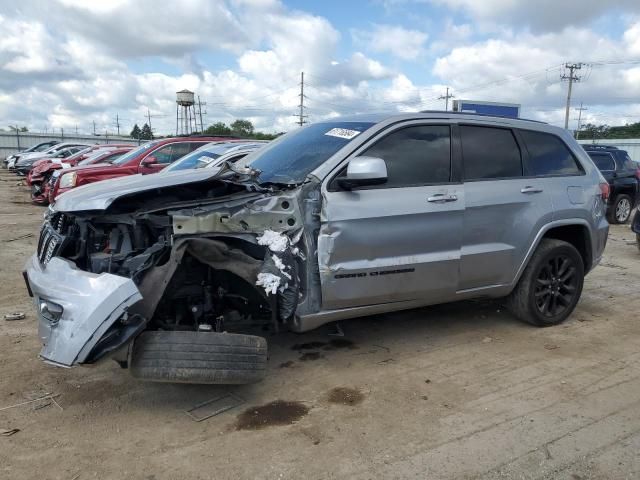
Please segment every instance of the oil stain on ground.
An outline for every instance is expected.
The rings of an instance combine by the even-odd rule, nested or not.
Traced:
[[[328,400],[331,403],[352,406],[354,406],[360,403],[365,399],[364,394],[357,389],[346,387],[336,387],[329,391]]]
[[[237,416],[235,427],[236,430],[257,430],[273,426],[278,426],[289,425],[299,420],[309,412],[309,407],[300,402],[277,400],[264,405],[249,408]]]
[[[335,338],[337,339],[332,339],[328,342],[318,341],[314,341],[303,343],[298,344],[294,344],[291,349],[296,351],[309,350],[321,349],[326,351],[330,351],[342,349],[347,349],[351,350],[359,348],[353,341],[347,339]]]
[[[306,352],[299,357],[299,361],[305,362],[308,361],[313,361],[318,360],[325,357],[319,352]]]

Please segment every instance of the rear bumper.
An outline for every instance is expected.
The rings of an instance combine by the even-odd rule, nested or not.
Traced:
[[[46,266],[42,266],[35,254],[26,264],[25,269],[26,278],[30,292],[33,298],[38,318],[38,333],[43,346],[39,356],[48,363],[66,367],[84,363],[91,351],[111,325],[121,318],[127,309],[142,298],[134,282],[130,279],[111,274],[95,274],[79,270],[72,262],[56,257],[52,258]],[[57,321],[52,321],[43,315],[41,306],[45,302],[51,302],[62,307],[62,313]]]

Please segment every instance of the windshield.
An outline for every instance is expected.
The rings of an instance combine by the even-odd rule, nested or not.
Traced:
[[[41,152],[48,150],[50,147],[51,149],[51,145],[50,143],[47,143],[43,144],[28,150],[28,151]]]
[[[361,133],[371,127],[374,123],[366,122],[353,122],[337,121],[317,123],[289,133],[254,153],[249,155],[237,163],[241,168],[247,166],[260,171],[258,179],[261,183],[301,183],[306,176]]]
[[[158,144],[159,142],[149,142],[134,149],[129,152],[116,160],[109,162],[115,165],[121,165],[126,163],[130,160],[134,158],[144,152],[148,151]]]

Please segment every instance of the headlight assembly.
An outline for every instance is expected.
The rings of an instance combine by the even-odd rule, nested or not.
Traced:
[[[60,180],[60,188],[71,188],[76,186],[77,175],[76,172],[72,172],[63,175]]]

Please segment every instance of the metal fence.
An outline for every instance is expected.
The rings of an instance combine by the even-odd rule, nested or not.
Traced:
[[[627,151],[632,160],[640,161],[640,139],[603,139],[595,140],[588,139],[590,140],[579,140],[579,143],[583,145],[594,144],[615,146],[623,150]]]
[[[42,134],[27,132],[19,132],[14,131],[10,132],[0,132],[0,159],[17,152],[24,150],[36,144],[48,141],[57,140],[63,142],[77,142],[91,144],[128,143],[133,145],[137,145],[143,142],[126,136],[90,135],[54,135]]]

